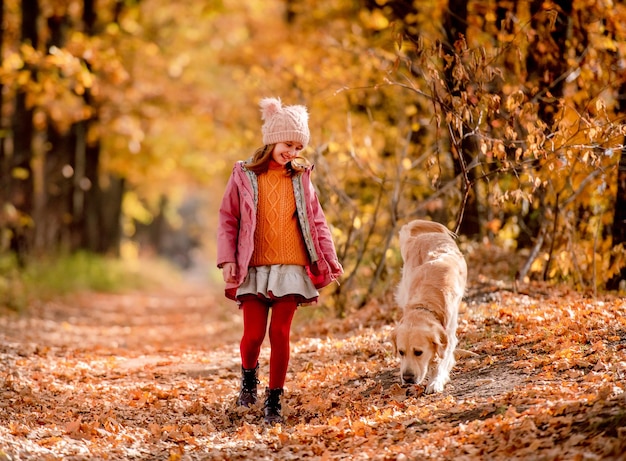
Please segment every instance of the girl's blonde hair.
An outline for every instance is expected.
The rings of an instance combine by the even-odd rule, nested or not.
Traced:
[[[269,144],[257,149],[250,160],[245,163],[246,168],[258,175],[267,171],[269,167],[269,163],[272,157],[272,154],[275,144]],[[285,165],[286,174],[291,177],[302,173],[309,167],[311,166],[310,162],[304,157],[297,156],[296,158]]]

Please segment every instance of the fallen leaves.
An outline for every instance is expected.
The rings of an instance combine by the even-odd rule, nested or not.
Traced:
[[[107,313],[104,323],[93,322],[93,306],[85,299],[68,304],[66,313],[61,302],[52,305],[53,316],[44,307],[28,312],[29,317],[0,318],[0,459],[166,459],[170,460],[219,459],[365,459],[388,460],[431,459],[618,459],[626,450],[626,302],[622,299],[590,300],[572,293],[533,296],[496,291],[484,302],[469,301],[463,308],[459,330],[460,347],[473,354],[460,354],[449,384],[442,394],[426,395],[422,386],[401,386],[388,338],[394,316],[393,307],[375,301],[345,320],[327,319],[296,327],[284,404],[286,425],[267,427],[262,422],[262,402],[247,410],[235,405],[239,382],[238,330],[226,327],[227,334],[207,345],[197,333],[209,329],[194,316],[188,330],[180,318],[186,307],[197,313],[200,302],[175,303],[171,297],[123,299],[98,295],[97,302]],[[208,296],[203,321],[210,324],[217,309],[234,309],[229,303],[221,307]],[[269,348],[265,346],[261,358],[261,393],[267,382]],[[161,336],[144,335],[156,310]],[[175,334],[162,329],[170,311],[177,320]]]

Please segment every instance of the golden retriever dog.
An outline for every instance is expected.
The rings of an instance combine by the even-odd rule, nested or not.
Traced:
[[[465,289],[467,277],[467,265],[454,240],[455,235],[444,226],[435,222],[420,220],[414,220],[403,226],[399,233],[400,248],[403,260],[402,277],[395,294],[396,301],[403,312],[402,317],[391,336],[395,352],[400,358],[400,375],[402,384],[420,384],[426,379],[428,383],[425,389],[426,393],[441,392],[450,378],[450,372],[455,363],[454,352],[458,342],[456,335],[459,308]]]

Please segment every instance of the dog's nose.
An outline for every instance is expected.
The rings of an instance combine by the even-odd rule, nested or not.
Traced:
[[[416,375],[410,372],[404,372],[402,375],[402,380],[404,384],[415,384],[416,380]]]

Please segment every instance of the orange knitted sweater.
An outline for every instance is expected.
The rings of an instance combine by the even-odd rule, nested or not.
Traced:
[[[278,264],[309,265],[307,252],[299,226],[291,177],[285,174],[284,167],[272,161],[267,172],[258,176],[258,195],[257,224],[254,237],[254,249],[250,265],[254,266]]]

